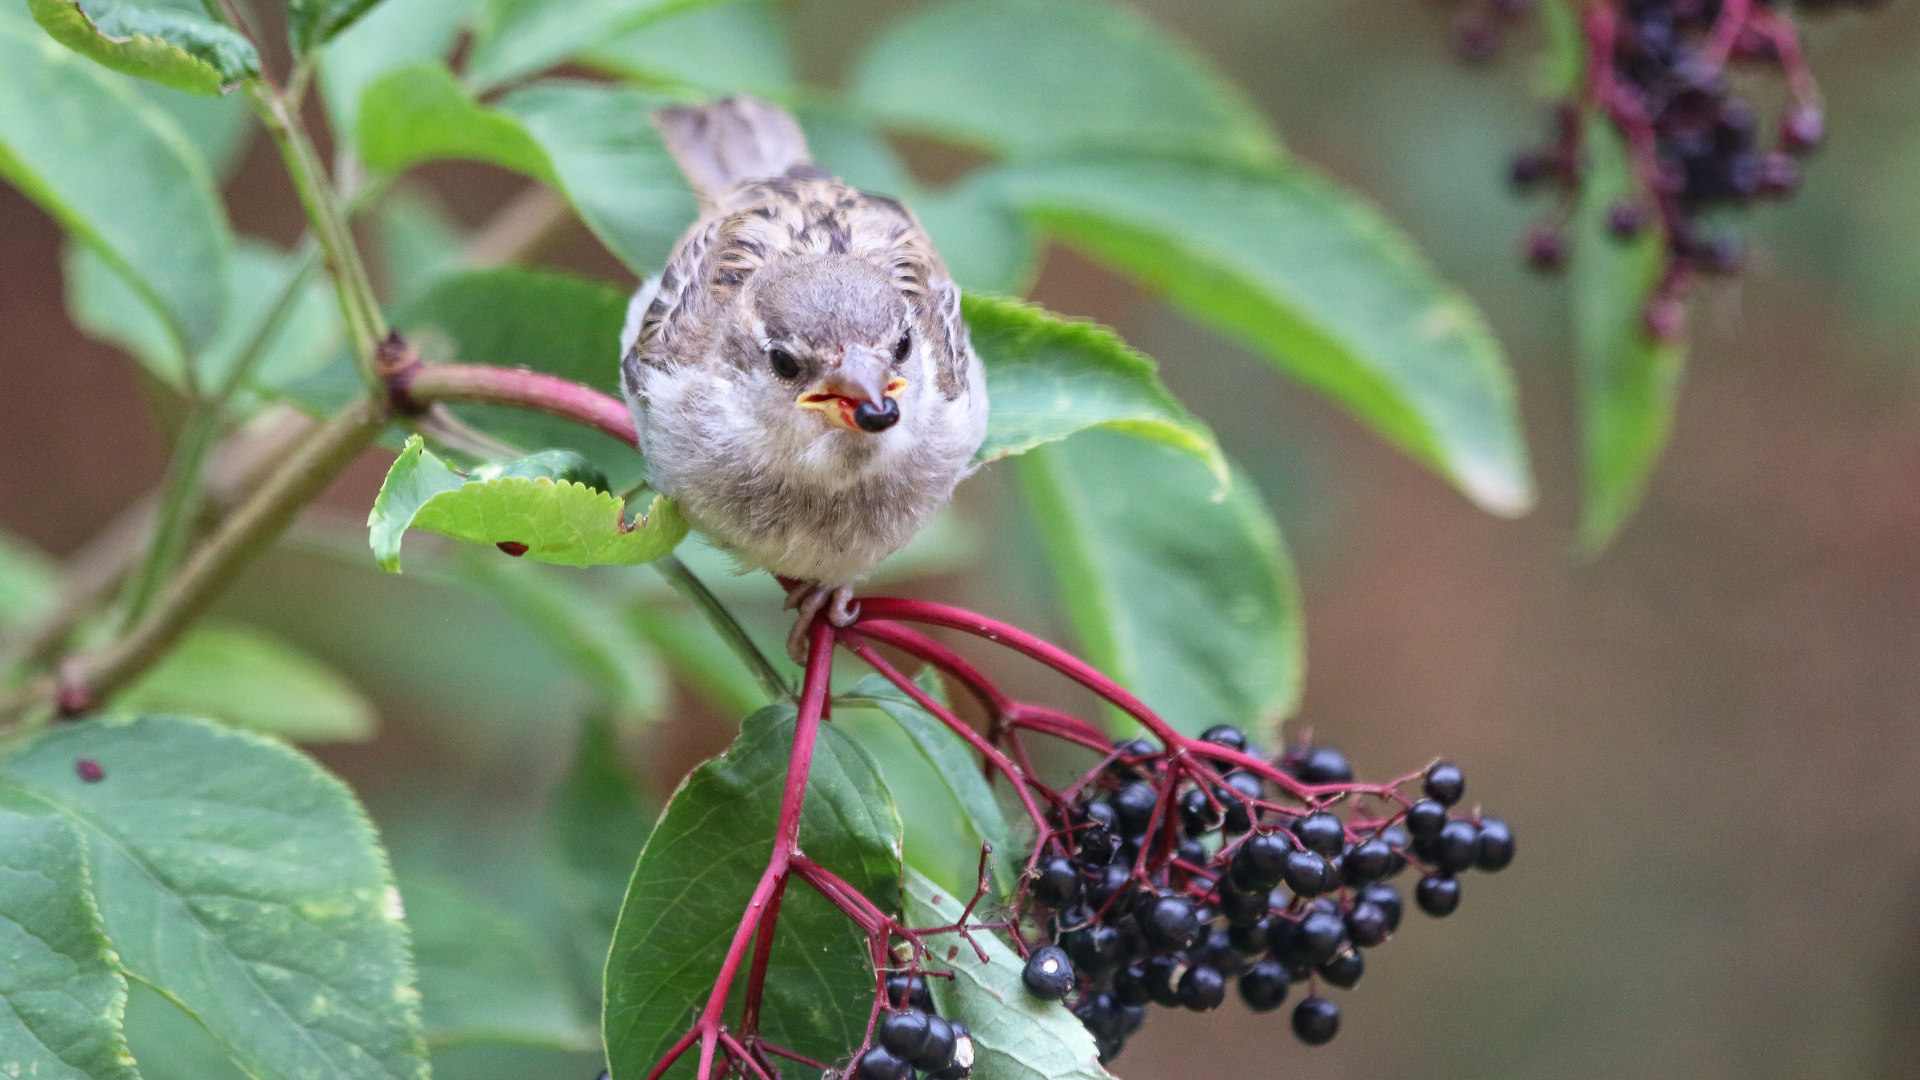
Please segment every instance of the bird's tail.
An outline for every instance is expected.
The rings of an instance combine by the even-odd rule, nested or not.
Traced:
[[[667,108],[653,112],[653,121],[667,147],[703,204],[716,205],[737,185],[811,169],[812,163],[805,137],[797,121],[785,109],[742,94],[700,106]]]

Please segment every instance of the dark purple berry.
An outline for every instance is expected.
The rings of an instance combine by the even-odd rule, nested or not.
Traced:
[[[1177,985],[1186,967],[1183,960],[1173,955],[1159,955],[1147,959],[1145,963],[1145,982],[1149,996],[1153,1003],[1166,1007],[1176,1007],[1179,1003]]]
[[[1290,890],[1299,896],[1306,897],[1318,896],[1329,889],[1330,867],[1325,858],[1315,853],[1304,851],[1292,851],[1288,855],[1283,874],[1284,880]]]
[[[1267,951],[1269,947],[1270,922],[1266,917],[1248,924],[1232,925],[1227,930],[1229,943],[1238,952],[1247,956],[1257,956]]]
[[[1225,747],[1236,751],[1247,752],[1249,744],[1247,737],[1241,729],[1229,724],[1218,724],[1207,729],[1199,736],[1202,741]]]
[[[1035,877],[1029,889],[1029,895],[1034,901],[1047,907],[1056,909],[1070,906],[1078,899],[1081,887],[1079,875],[1071,860],[1061,856],[1055,856],[1040,863]]]
[[[1209,929],[1203,928],[1194,945],[1187,950],[1187,956],[1190,964],[1208,966],[1230,977],[1239,971],[1244,963],[1227,930],[1217,928]]]
[[[1271,906],[1271,886],[1265,889],[1240,889],[1231,879],[1234,875],[1230,874],[1227,880],[1222,882],[1219,888],[1219,908],[1231,926],[1251,925],[1266,916]]]
[[[928,1014],[917,1009],[909,1008],[902,1010],[890,1010],[882,1013],[876,1031],[878,1042],[897,1058],[909,1061],[924,1052],[931,1033]]]
[[[1180,980],[1177,991],[1179,1004],[1183,1007],[1196,1012],[1209,1011],[1218,1007],[1225,999],[1225,978],[1220,971],[1205,965],[1197,965],[1189,968]]]
[[[1515,854],[1515,842],[1512,832],[1503,820],[1485,817],[1480,823],[1476,866],[1483,871],[1492,872],[1502,870],[1511,863]]]
[[[1267,958],[1254,964],[1239,977],[1239,989],[1242,998],[1249,1007],[1257,1012],[1269,1012],[1278,1008],[1285,1000],[1290,984],[1287,973],[1279,962]]]
[[[1205,867],[1210,860],[1210,855],[1204,843],[1193,837],[1183,837],[1178,844],[1175,851],[1176,858],[1195,867]]]
[[[1143,780],[1137,780],[1127,785],[1112,797],[1112,805],[1118,819],[1120,833],[1127,836],[1140,836],[1146,832],[1158,803],[1159,795],[1154,785]]]
[[[1383,839],[1373,838],[1355,845],[1340,857],[1340,866],[1343,880],[1347,885],[1356,887],[1383,879],[1394,867],[1395,854],[1392,849]]]
[[[1446,824],[1432,842],[1431,858],[1441,872],[1451,875],[1473,867],[1478,857],[1478,830],[1471,821],[1456,819]]]
[[[1055,946],[1046,946],[1034,951],[1029,957],[1023,973],[1023,983],[1031,994],[1044,1000],[1055,1001],[1063,999],[1074,988],[1075,972],[1066,952]]]
[[[1128,1005],[1124,1004],[1120,1006],[1121,1027],[1124,1034],[1129,1036],[1135,1033],[1142,1027],[1147,1016],[1147,1007],[1143,1004]]]
[[[1401,896],[1394,886],[1383,881],[1367,886],[1359,892],[1358,903],[1373,905],[1384,915],[1389,934],[1397,930],[1400,924],[1404,908]]]
[[[1311,784],[1331,784],[1352,782],[1354,775],[1352,768],[1342,753],[1333,747],[1319,746],[1309,748],[1300,759],[1293,774],[1301,781]]]
[[[1423,787],[1426,795],[1443,806],[1452,807],[1464,794],[1464,776],[1461,770],[1451,762],[1441,761],[1433,764],[1426,772]]]
[[[1170,895],[1159,897],[1150,910],[1142,925],[1148,943],[1158,952],[1185,948],[1193,942],[1199,932],[1199,923],[1193,902],[1185,896]]]
[[[1106,906],[1117,896],[1121,896],[1127,889],[1131,880],[1131,863],[1115,862],[1101,868],[1093,881],[1087,885],[1085,893],[1088,904],[1097,909]]]
[[[1126,1033],[1119,1005],[1110,993],[1085,994],[1072,1010],[1074,1014],[1097,1039],[1124,1039]]]
[[[1293,849],[1283,838],[1273,834],[1256,834],[1246,839],[1236,850],[1232,859],[1230,875],[1232,886],[1263,898],[1283,879],[1288,857]],[[1265,906],[1263,901],[1255,917],[1265,914]],[[1234,918],[1234,911],[1226,911],[1231,922]],[[1226,897],[1223,891],[1222,906],[1226,908]]]
[[[911,1064],[886,1050],[883,1046],[873,1046],[862,1055],[857,1064],[856,1073],[859,1080],[908,1080],[911,1074]]]
[[[950,1066],[953,1062],[956,1045],[956,1035],[953,1027],[946,1019],[936,1016],[928,1016],[929,1031],[926,1046],[911,1060],[914,1067],[924,1073],[940,1072]]]
[[[1291,831],[1305,848],[1325,856],[1332,856],[1340,854],[1345,842],[1344,827],[1338,817],[1324,811],[1318,811],[1294,820]]]
[[[1247,772],[1233,772],[1226,777],[1228,787],[1216,790],[1216,795],[1224,809],[1223,828],[1226,833],[1237,836],[1251,828],[1254,810],[1251,803],[1264,797],[1264,791],[1258,778]]]
[[[1120,932],[1112,925],[1097,923],[1070,931],[1061,937],[1061,945],[1065,948],[1074,968],[1096,979],[1117,968],[1121,960],[1123,950]]]
[[[1116,742],[1114,749],[1117,758],[1111,767],[1113,774],[1124,780],[1143,779],[1146,775],[1147,764],[1145,760],[1154,756],[1158,751],[1152,743],[1141,737]]]
[[[1564,267],[1567,255],[1567,245],[1564,233],[1559,226],[1551,223],[1540,223],[1529,229],[1524,240],[1523,251],[1527,263],[1535,269],[1544,272],[1556,272]]]
[[[1606,224],[1608,232],[1617,238],[1628,239],[1638,235],[1646,224],[1648,215],[1644,206],[1640,202],[1623,200],[1612,204],[1608,210]]]
[[[912,1007],[929,1013],[933,1008],[930,991],[924,977],[920,975],[909,975],[905,973],[893,973],[888,975],[886,982],[887,1000],[889,1005],[894,1008]]]
[[[1331,1000],[1315,996],[1304,999],[1296,1007],[1292,1015],[1292,1026],[1296,1035],[1301,1041],[1314,1046],[1324,1045],[1334,1038],[1339,1028],[1339,1010]]]
[[[1126,1006],[1143,1005],[1153,1000],[1149,991],[1146,961],[1136,960],[1116,972],[1113,979],[1112,991],[1117,1001]]]
[[[1389,879],[1401,872],[1407,867],[1407,861],[1402,853],[1411,843],[1411,836],[1403,824],[1396,823],[1380,831],[1379,837],[1393,852],[1392,864],[1386,875]]]
[[[1180,799],[1180,813],[1183,829],[1188,836],[1196,837],[1220,827],[1223,817],[1223,810],[1208,799],[1206,792],[1198,787],[1187,791]]]
[[[1384,943],[1392,934],[1386,913],[1376,904],[1363,900],[1355,904],[1346,917],[1348,938],[1356,945],[1369,948]]]
[[[1441,917],[1451,914],[1458,906],[1460,898],[1460,884],[1456,878],[1439,875],[1430,875],[1423,878],[1416,887],[1416,900],[1420,908],[1430,916]]]
[[[1295,927],[1293,938],[1293,955],[1303,962],[1313,965],[1324,963],[1338,953],[1345,940],[1345,925],[1340,916],[1322,911],[1315,911],[1307,914]]]
[[[1357,984],[1364,971],[1364,955],[1356,949],[1350,947],[1344,949],[1329,960],[1319,966],[1319,972],[1322,978],[1330,984],[1343,989],[1350,989]]]
[[[1449,819],[1445,806],[1433,799],[1423,799],[1416,802],[1408,809],[1404,821],[1407,830],[1415,840],[1429,839],[1437,835],[1447,823]]]

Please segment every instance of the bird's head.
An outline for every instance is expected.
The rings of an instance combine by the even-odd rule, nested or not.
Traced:
[[[768,394],[784,403],[830,429],[877,437],[900,424],[915,383],[924,384],[925,350],[907,298],[884,270],[852,255],[824,255],[758,271],[748,292],[748,327]]]

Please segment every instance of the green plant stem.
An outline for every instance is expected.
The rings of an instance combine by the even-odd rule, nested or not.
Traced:
[[[336,286],[349,339],[362,379],[369,389],[379,393],[382,384],[377,359],[378,347],[389,331],[348,224],[314,146],[298,116],[272,87],[257,79],[248,81],[245,89],[260,120],[279,147]]]
[[[61,703],[75,712],[107,700],[155,664],[199,619],[243,568],[272,544],[305,505],[313,500],[355,456],[372,442],[390,418],[385,400],[363,395],[306,438],[242,505],[227,517],[161,590],[148,613],[116,640],[99,650],[72,657],[61,666],[59,679],[47,675],[0,699],[0,725],[12,724],[41,706],[61,700],[63,689],[80,692],[85,700]]]
[[[652,562],[653,566],[678,592],[698,609],[728,646],[751,671],[772,702],[787,702],[795,700],[795,692],[788,682],[761,651],[730,611],[677,556],[670,554]]]

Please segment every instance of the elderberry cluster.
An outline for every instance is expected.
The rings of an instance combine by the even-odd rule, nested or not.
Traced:
[[[1246,1005],[1261,1013],[1279,1009],[1295,982],[1309,985],[1291,1014],[1294,1033],[1309,1045],[1323,1045],[1337,1034],[1341,1014],[1319,984],[1349,989],[1362,977],[1366,951],[1387,941],[1402,922],[1403,896],[1391,880],[1413,865],[1423,873],[1413,892],[1419,908],[1436,917],[1452,913],[1460,902],[1459,874],[1469,869],[1500,870],[1512,861],[1513,833],[1500,820],[1449,813],[1465,791],[1460,769],[1442,761],[1425,772],[1421,800],[1382,800],[1388,809],[1372,814],[1337,789],[1354,781],[1347,759],[1329,746],[1298,746],[1274,764],[1301,783],[1326,786],[1298,801],[1246,769],[1202,770],[1220,783],[1201,782],[1143,739],[1119,743],[1112,761],[1056,812],[1052,852],[1039,859],[1026,886],[1027,915],[1048,943],[1032,950],[1022,977],[1029,992],[1046,1000],[1066,1000],[1094,1037],[1104,1063],[1118,1056],[1153,1004],[1205,1012],[1222,1005],[1232,982]],[[1254,754],[1240,730],[1222,725],[1203,734],[1206,743]]]
[[[854,1072],[858,1080],[969,1080],[974,1062],[974,1048],[969,1028],[961,1021],[942,1018],[936,1012],[924,975],[897,972],[888,974],[886,982],[887,1009],[881,1013],[873,1033],[873,1044],[856,1061]]]

